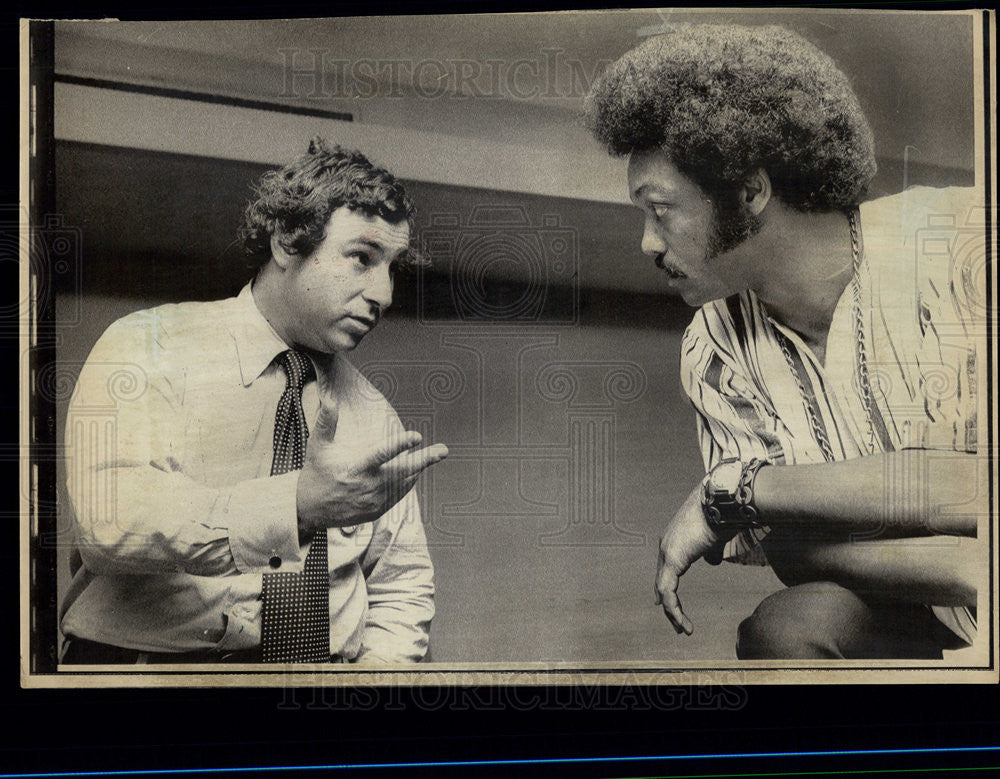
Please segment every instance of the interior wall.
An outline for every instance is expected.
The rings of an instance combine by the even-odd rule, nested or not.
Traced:
[[[590,149],[595,169],[602,161],[601,151],[574,118],[589,85],[604,66],[666,25],[690,23],[781,24],[799,33],[829,55],[847,75],[872,126],[880,159],[970,169],[973,163],[973,18],[970,14],[847,9],[784,8],[778,9],[642,9],[579,13],[366,17],[269,21],[129,22],[112,24],[82,21],[57,23],[56,60],[57,72],[210,92],[353,113],[357,123],[440,133],[497,144],[514,143],[553,150]]]
[[[454,454],[424,477],[420,487],[431,552],[437,569],[438,611],[433,630],[433,658],[442,661],[574,661],[732,659],[736,625],[779,583],[768,569],[697,564],[683,581],[683,600],[697,627],[693,637],[676,637],[652,599],[657,540],[666,519],[703,473],[690,409],[678,387],[679,338],[692,312],[660,294],[662,278],[639,252],[640,214],[624,203],[624,164],[614,170],[602,154],[599,173],[572,197],[486,189],[487,174],[466,185],[411,179],[406,186],[420,207],[419,234],[434,246],[435,271],[399,281],[392,313],[350,358],[382,386],[406,422],[449,444]],[[59,327],[56,424],[61,438],[68,393],[89,350],[105,327],[125,313],[165,302],[234,295],[252,274],[234,239],[250,185],[267,165],[193,151],[166,112],[156,130],[166,152],[135,148],[133,143],[74,142],[72,134],[57,135],[57,224],[73,242],[72,262],[55,267]],[[963,130],[971,116],[940,79],[965,72],[966,60],[955,56],[941,69],[907,65],[911,50],[941,58],[968,37],[967,20],[949,26],[944,46],[913,48],[924,23],[907,22],[903,33],[887,17],[869,25],[855,16],[828,41],[857,87],[879,137],[880,167],[872,195],[897,192],[906,184],[972,184],[971,141]],[[508,100],[504,122],[468,119],[466,137],[434,135],[435,154],[446,155],[475,135],[487,151],[515,134],[520,142],[541,142],[533,153],[559,150],[546,131],[571,113]],[[423,119],[393,103],[384,120],[401,124],[396,154],[406,150],[407,126],[435,132],[454,128],[446,110],[425,101],[411,106]],[[250,125],[262,148],[280,121],[261,111]],[[108,135],[127,112],[88,118]],[[519,165],[514,144],[484,164]],[[484,249],[499,235],[509,250],[499,259]],[[222,109],[202,108],[204,119],[225,128]],[[157,77],[168,79],[183,52],[173,52]],[[113,40],[102,49],[106,63],[122,62]],[[86,117],[63,114],[56,121],[81,126]],[[69,516],[62,510],[59,529],[69,532]],[[59,573],[61,594],[68,578],[65,563]],[[531,131],[516,135],[518,116]],[[467,282],[480,274],[485,282],[477,289]],[[943,99],[953,110],[929,110]],[[362,115],[380,116],[371,102]],[[209,140],[226,147],[225,133]]]
[[[691,311],[659,295],[599,289],[592,282],[593,267],[610,263],[654,290],[659,279],[650,262],[638,253],[639,218],[631,207],[411,182],[407,187],[421,207],[418,229],[425,233],[444,214],[466,220],[476,211],[517,208],[532,229],[493,224],[493,235],[564,237],[574,249],[557,273],[553,257],[537,256],[547,276],[486,278],[478,309],[468,304],[449,272],[401,280],[392,311],[350,358],[385,390],[406,423],[450,445],[453,454],[420,483],[425,523],[437,574],[438,612],[433,629],[433,658],[442,661],[505,661],[730,658],[737,623],[778,583],[767,569],[697,566],[685,580],[686,599],[700,627],[693,638],[677,638],[652,600],[652,578],[664,513],[680,503],[702,474],[692,415],[676,379],[680,338]],[[129,312],[164,302],[235,295],[252,273],[233,242],[248,184],[263,168],[245,163],[60,143],[57,148],[58,210],[78,238],[80,262],[57,283],[59,332],[57,428],[61,436],[69,393],[90,348],[108,324]],[[60,486],[60,526],[67,538],[72,524]],[[543,299],[534,309],[518,303],[540,292]],[[65,592],[67,573],[63,554],[59,593]],[[476,238],[484,228],[465,227]]]

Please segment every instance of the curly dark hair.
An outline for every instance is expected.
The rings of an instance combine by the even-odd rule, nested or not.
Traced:
[[[392,173],[375,166],[359,151],[330,145],[318,136],[310,141],[307,153],[279,170],[267,171],[255,188],[256,199],[247,206],[239,236],[248,255],[263,266],[271,257],[270,240],[275,234],[288,253],[307,257],[313,253],[325,237],[325,229],[331,213],[344,206],[371,216],[378,216],[395,225],[406,220],[412,236],[414,229],[415,206]],[[400,267],[409,268],[426,264],[426,259],[412,246],[399,261]]]
[[[584,105],[584,123],[616,157],[661,148],[677,168],[713,199],[729,196],[759,167],[767,171],[775,194],[786,205],[800,211],[848,210],[862,201],[876,170],[873,135],[849,82],[830,57],[798,35],[780,26],[750,27],[679,23],[674,30],[646,41],[609,66],[593,85]]]

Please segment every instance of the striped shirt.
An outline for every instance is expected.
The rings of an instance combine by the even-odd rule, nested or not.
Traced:
[[[697,412],[697,431],[706,471],[725,458],[762,458],[774,464],[821,463],[910,448],[978,452],[977,419],[984,399],[977,382],[977,353],[985,367],[984,210],[975,206],[975,190],[912,188],[901,194],[865,203],[859,208],[862,255],[856,283],[849,283],[837,304],[828,335],[825,365],[820,363],[798,335],[770,317],[752,291],[704,304],[687,330],[682,343],[681,374],[684,389]],[[761,541],[769,529],[744,530],[725,546],[724,559],[745,564],[767,565]],[[940,619],[971,644],[976,621],[970,609],[933,607]],[[863,343],[870,380],[872,402],[870,418],[860,388],[859,343]],[[856,319],[860,318],[863,342],[859,338]]]

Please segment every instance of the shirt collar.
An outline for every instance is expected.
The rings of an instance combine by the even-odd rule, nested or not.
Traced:
[[[250,386],[272,362],[276,356],[289,348],[263,316],[253,298],[250,282],[241,291],[236,299],[236,321],[232,331],[236,345],[243,386]]]

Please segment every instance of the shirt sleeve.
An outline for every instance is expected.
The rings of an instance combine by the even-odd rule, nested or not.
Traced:
[[[400,503],[377,522],[370,545],[362,562],[368,590],[368,609],[361,650],[356,662],[419,662],[427,653],[430,626],[434,613],[433,567],[428,550],[415,491],[411,490]]]
[[[987,340],[986,259],[982,238],[985,221],[984,208],[976,190],[950,188],[942,190],[917,190],[933,203],[920,211],[926,224],[915,227],[918,286],[920,344],[917,370],[926,421],[918,446],[974,453],[980,451],[978,418],[987,418],[981,413],[986,389],[983,383]]]
[[[707,306],[698,312],[682,341],[681,374],[682,385],[695,410],[698,441],[701,450],[706,472],[723,459],[735,458],[744,462],[755,457],[774,464],[785,464],[785,452],[790,450],[787,430],[778,418],[769,402],[762,398],[735,356],[725,348],[730,328],[714,306]],[[766,528],[744,530],[725,545],[724,559],[747,564],[766,565],[766,560],[759,543],[770,531]]]
[[[177,448],[183,440],[184,371],[161,369],[170,362],[169,349],[154,326],[127,318],[111,326],[96,345],[83,368],[67,413],[67,485],[76,520],[80,553],[88,569],[95,573],[140,574],[179,572],[201,575],[221,575],[262,571],[272,556],[297,562],[299,555],[295,505],[296,473],[242,482],[223,489],[209,488],[183,473]]]

